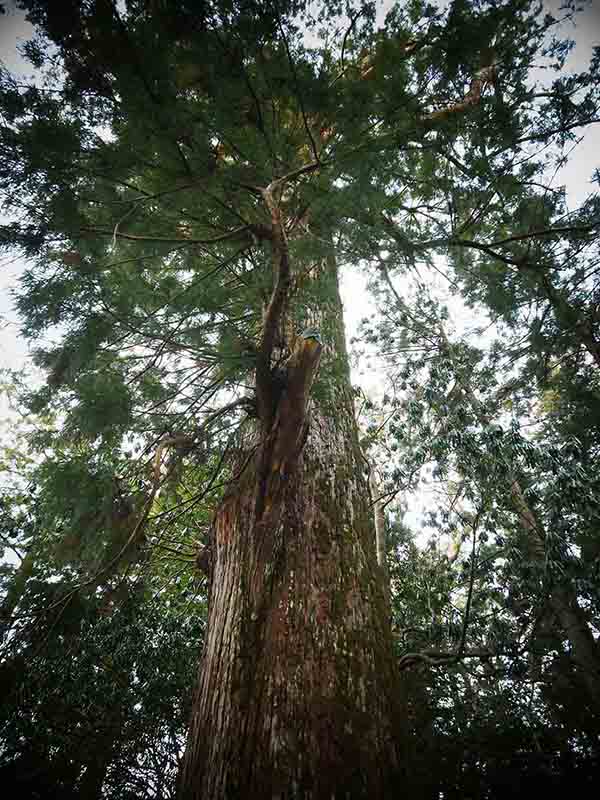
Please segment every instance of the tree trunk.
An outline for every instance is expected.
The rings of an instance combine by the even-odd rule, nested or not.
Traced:
[[[592,707],[596,714],[600,714],[600,647],[594,638],[587,621],[585,613],[578,603],[574,592],[567,587],[556,587],[552,592],[550,599],[551,605],[569,641],[573,659],[580,673],[582,680],[588,691]]]
[[[380,497],[380,491],[377,479],[371,470],[370,481],[370,488],[371,488],[374,516],[377,562],[382,570],[386,569],[387,548],[386,543],[385,520],[385,510]]]
[[[572,657],[587,690],[591,707],[600,714],[600,649],[594,638],[587,621],[585,613],[578,603],[575,591],[567,585],[562,584],[552,587],[549,597],[549,604],[569,642]],[[518,481],[514,480],[510,486],[514,504],[519,514],[521,525],[527,536],[526,542],[531,558],[541,564],[546,557],[544,543],[545,535],[524,496]]]
[[[374,519],[376,546],[376,553],[377,563],[380,568],[386,600],[386,603],[389,607],[390,601],[390,576],[387,563],[387,546],[386,525],[385,508],[381,498],[381,492],[378,480],[372,466],[369,478],[372,500]],[[390,608],[387,613],[391,613]]]
[[[319,379],[313,392],[311,415],[306,414],[307,396],[322,348],[316,338],[298,338],[288,363],[287,382],[278,400],[272,424],[258,433],[257,448],[215,515],[211,556],[211,590],[207,633],[180,783],[180,798],[314,798],[391,796],[399,759],[396,745],[398,696],[391,635],[383,587],[376,560],[374,528],[365,463],[360,452],[351,391],[335,265],[329,260],[322,269],[318,321],[324,341]]]
[[[580,673],[588,694],[590,706],[600,713],[600,649],[595,641],[586,619],[585,613],[579,605],[575,591],[570,587],[564,585],[553,587],[549,599],[549,603],[570,644],[572,658]],[[524,545],[533,561],[541,565],[546,561],[545,541],[545,532],[525,497],[519,481],[513,476],[508,482],[513,505],[519,516],[520,525],[524,535]],[[439,332],[445,349],[455,368],[455,373],[481,425],[490,425],[490,420],[480,402],[472,390],[469,381],[464,378],[454,359],[451,345],[440,323]]]
[[[23,558],[20,565],[16,570],[8,586],[6,595],[0,607],[0,643],[4,638],[12,623],[12,616],[20,601],[24,593],[27,582],[33,573],[35,562],[33,551],[30,549]]]
[[[554,286],[549,276],[544,270],[522,267],[522,270],[526,271],[527,275],[533,275],[538,285],[542,287],[554,311],[558,323],[567,331],[572,331],[591,355],[597,366],[600,366],[600,345],[592,324],[583,314],[583,310],[579,309],[568,301],[562,292]]]
[[[113,754],[112,750],[109,746],[107,749],[96,753],[95,757],[89,759],[85,767],[84,773],[79,783],[79,796],[84,800],[100,800],[102,797],[102,789]]]

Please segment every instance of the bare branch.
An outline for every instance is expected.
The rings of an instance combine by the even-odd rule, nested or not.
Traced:
[[[542,236],[548,236],[559,235],[565,233],[588,233],[600,227],[600,222],[587,225],[579,225],[558,227],[536,230],[525,233],[519,234],[492,242],[490,246],[502,246],[513,242],[525,240]]]
[[[272,225],[272,256],[274,276],[274,284],[270,300],[264,316],[263,329],[259,346],[256,373],[256,382],[257,404],[259,416],[263,423],[268,424],[272,416],[270,360],[274,345],[277,329],[287,301],[291,285],[291,275],[287,239],[279,207],[273,195],[273,190],[278,184],[277,180],[263,190],[263,197],[270,213]]]
[[[422,116],[421,119],[424,122],[437,122],[453,115],[461,113],[476,105],[480,102],[483,92],[486,86],[495,82],[496,76],[495,64],[491,64],[478,70],[471,82],[469,90],[463,100]]]

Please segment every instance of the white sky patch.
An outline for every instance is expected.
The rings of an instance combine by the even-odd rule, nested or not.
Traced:
[[[14,307],[12,292],[17,288],[19,279],[26,267],[21,259],[5,253],[0,262],[0,369],[21,369],[27,361],[29,351],[27,342],[19,335],[20,323]],[[25,19],[25,12],[15,9],[14,3],[9,0],[6,4],[6,14],[0,17],[0,63],[16,76],[33,77],[32,67],[19,55],[18,48],[31,38],[34,29]],[[4,396],[0,394],[0,417],[4,417],[8,412],[8,403]],[[7,222],[7,218],[0,213],[0,225]]]
[[[4,66],[14,74],[25,76],[33,76],[33,70],[30,64],[22,58],[19,52],[19,47],[33,37],[34,27],[26,21],[24,11],[15,8],[15,3],[11,0],[5,3],[6,13],[0,17],[0,60]]]

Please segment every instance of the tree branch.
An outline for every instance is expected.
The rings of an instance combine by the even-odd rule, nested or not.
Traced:
[[[468,93],[464,96],[463,100],[422,116],[420,121],[427,122],[438,122],[452,115],[461,113],[476,105],[480,102],[484,89],[487,85],[495,82],[496,74],[495,65],[491,64],[478,70],[470,85]]]
[[[304,126],[310,142],[313,155],[315,161],[319,163],[319,153],[317,149],[316,143],[309,126],[301,94],[299,88],[299,84],[294,62],[290,51],[289,44],[280,19],[278,14],[277,23],[281,34],[295,85],[296,91]]]
[[[134,241],[139,241],[156,243],[197,244],[209,245],[236,238],[243,234],[252,232],[252,226],[246,225],[211,239],[199,239],[191,238],[187,239],[181,238],[150,236],[121,233],[116,230],[111,231],[98,228],[82,228],[81,233],[91,233]]]
[[[272,379],[270,362],[277,330],[287,301],[291,284],[291,275],[287,239],[279,207],[273,195],[273,190],[279,186],[282,181],[278,180],[273,182],[261,192],[271,216],[272,234],[271,240],[274,284],[270,300],[264,316],[263,329],[259,346],[256,373],[256,384],[257,404],[259,417],[266,426],[270,424],[274,409],[272,399]]]
[[[578,225],[550,228],[532,231],[521,234],[516,234],[510,237],[492,242],[490,246],[502,246],[513,242],[520,241],[541,236],[548,236],[557,235],[565,233],[584,233],[592,231],[600,226],[600,222],[587,225]]]
[[[399,659],[399,666],[401,670],[418,663],[423,663],[433,666],[437,666],[454,664],[466,657],[491,657],[489,651],[472,651],[468,653],[465,649],[466,637],[470,616],[475,576],[477,529],[484,509],[480,509],[474,519],[472,525],[472,535],[473,539],[470,569],[469,584],[460,641],[455,653],[446,653],[431,651],[427,651],[416,653],[407,653]]]

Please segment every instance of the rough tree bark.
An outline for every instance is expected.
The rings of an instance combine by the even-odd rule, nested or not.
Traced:
[[[392,794],[399,760],[396,742],[398,697],[390,627],[381,575],[376,560],[374,527],[365,463],[360,452],[344,340],[342,309],[333,259],[326,261],[319,270],[321,304],[310,320],[318,323],[323,339],[323,348],[316,338],[297,338],[288,364],[286,384],[268,412],[263,410],[254,453],[216,512],[210,561],[211,585],[208,628],[180,783],[180,797],[186,800],[241,797],[278,798],[386,797]],[[320,377],[309,403],[309,392],[320,359]]]

